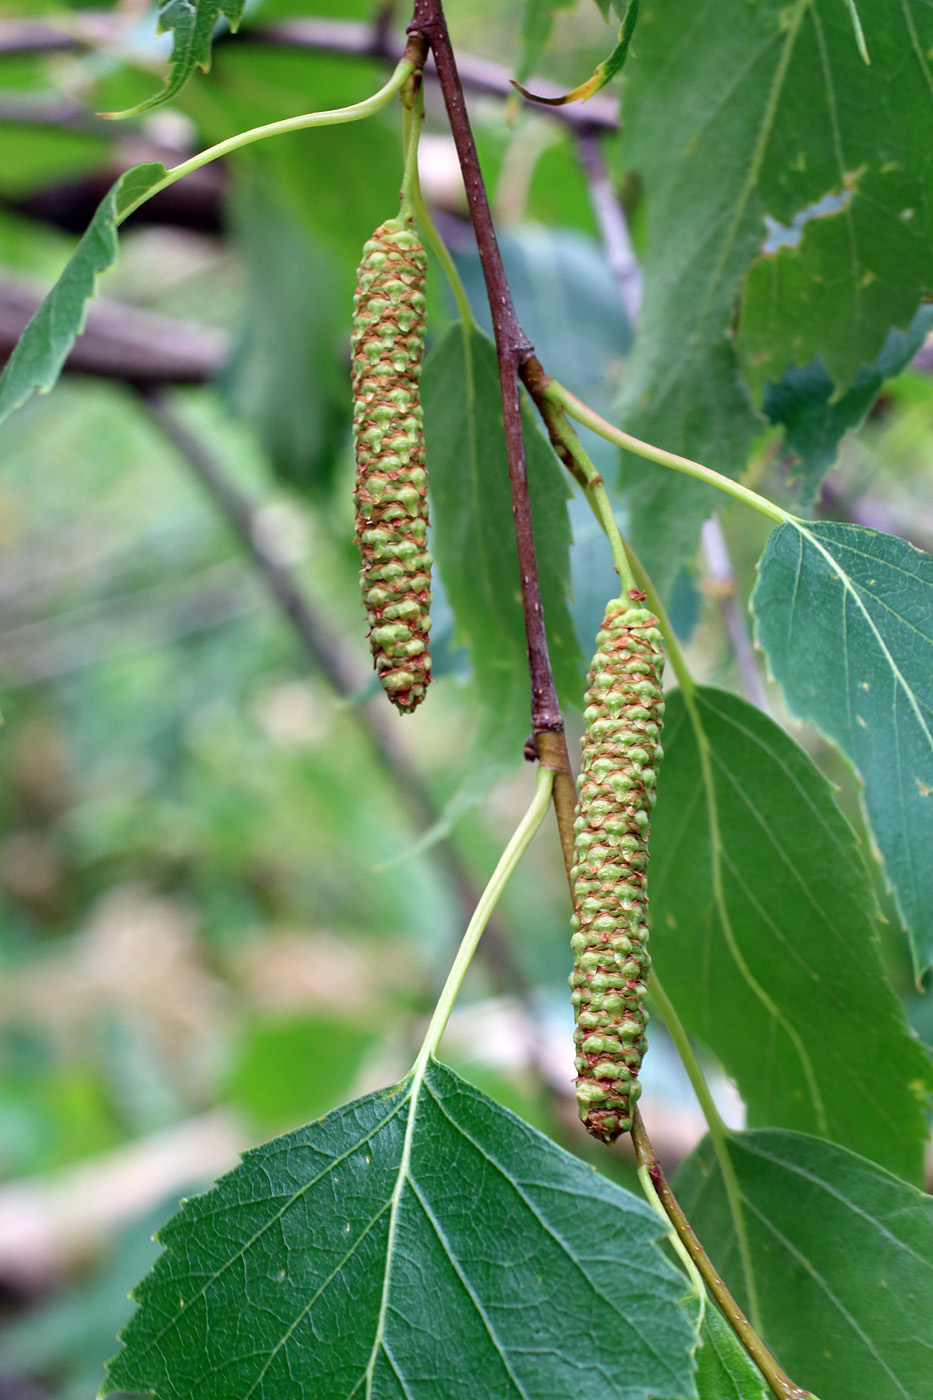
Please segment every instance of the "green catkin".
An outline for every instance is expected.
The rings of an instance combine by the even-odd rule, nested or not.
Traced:
[[[643,595],[633,590],[629,598],[616,599],[607,609],[589,676],[582,765],[575,825],[575,860],[572,873],[574,970],[570,978],[575,1015],[576,1089],[579,1114],[589,1133],[609,1144],[632,1125],[632,1107],[641,1092],[638,1075],[646,1046],[644,1001],[649,970],[647,881],[649,813],[654,802],[657,765],[662,755],[659,741],[664,709],[662,690],[663,650],[656,617],[642,606]]]
[[[388,696],[402,713],[411,713],[423,699],[430,681],[429,643],[432,557],[427,548],[428,515],[420,391],[424,336],[426,255],[409,219],[393,218],[378,228],[363,249],[354,301],[353,351],[356,535],[362,558],[361,584],[375,669]]]

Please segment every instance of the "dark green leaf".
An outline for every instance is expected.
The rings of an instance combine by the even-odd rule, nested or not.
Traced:
[[[767,1124],[816,1132],[870,1157],[910,1179],[920,1180],[927,1132],[924,1089],[930,1082],[928,1058],[909,1032],[900,1003],[886,982],[877,942],[879,912],[857,838],[833,801],[830,785],[800,747],[773,721],[736,695],[704,688],[696,692],[698,722],[709,749],[713,790],[708,792],[695,729],[680,691],[669,698],[657,808],[652,823],[652,955],[659,977],[687,1027],[713,1050],[741,1089],[751,1126]]]
[[[138,1311],[123,1335],[124,1349],[110,1365],[106,1390],[150,1391],[161,1400],[246,1400],[378,1398],[500,1400],[507,1395],[569,1400],[610,1385],[618,1400],[692,1396],[692,1328],[681,1302],[685,1283],[658,1249],[659,1222],[647,1207],[569,1155],[434,1061],[423,1078],[410,1077],[394,1089],[373,1094],[252,1152],[208,1194],[190,1201],[159,1234],[166,1251],[136,1292]]]
[[[625,391],[621,422],[636,435],[737,476],[759,425],[737,367],[733,333],[737,301],[750,265],[758,257],[741,312],[743,365],[759,384],[780,378],[787,366],[821,359],[840,393],[879,355],[891,325],[908,326],[924,289],[933,283],[929,149],[933,141],[933,91],[926,54],[933,48],[933,11],[914,0],[896,6],[877,0],[860,7],[872,65],[866,67],[853,40],[851,18],[842,0],[726,0],[712,13],[688,0],[670,0],[643,13],[625,87],[625,160],[645,178],[649,239],[645,253],[645,313]],[[708,491],[626,458],[626,481],[632,485],[633,541],[665,594],[711,502]],[[765,257],[766,216],[788,228],[828,193],[844,194],[844,207],[806,223],[799,245]]]
[[[487,337],[478,331],[468,336],[459,324],[453,326],[425,363],[423,386],[426,454],[433,526],[433,548],[454,612],[460,641],[469,648],[481,703],[482,746],[488,763],[517,761],[530,722],[526,647],[495,351]],[[568,607],[570,529],[567,516],[567,489],[557,459],[538,431],[529,411],[525,415],[525,442],[544,611],[554,674],[562,697],[579,704],[582,660]]]
[[[333,255],[298,225],[263,183],[242,186],[234,205],[234,238],[246,268],[248,293],[239,343],[224,384],[234,412],[246,418],[255,428],[273,468],[282,478],[307,491],[330,483],[334,462],[346,436],[351,401],[348,368],[348,309],[335,294],[339,278]]]
[[[100,204],[89,227],[64,270],[24,330],[0,378],[0,424],[35,392],[48,392],[55,384],[75,340],[83,328],[87,302],[95,295],[98,277],[112,265],[117,255],[117,227],[131,205],[164,177],[166,168],[160,163],[152,162],[133,167],[118,179]]]
[[[760,1373],[751,1361],[732,1330],[712,1303],[708,1301],[701,1337],[702,1344],[697,1359],[697,1386],[700,1400],[771,1400],[772,1393]]]
[[[158,33],[173,33],[173,45],[170,63],[170,74],[162,90],[131,109],[114,115],[122,117],[134,116],[163,104],[177,94],[197,67],[206,72],[210,67],[213,36],[219,20],[226,20],[233,32],[237,29],[247,0],[159,0]]]
[[[847,524],[821,522],[808,525],[786,523],[771,533],[753,598],[759,640],[796,716],[812,722],[845,752],[863,781],[867,815],[903,919],[910,934],[918,974],[933,962],[933,689],[933,557],[897,538]]]
[[[905,368],[917,353],[933,323],[933,307],[921,306],[907,332],[891,330],[880,355],[871,369],[862,369],[849,390],[837,398],[832,380],[820,360],[802,368],[790,367],[777,383],[769,383],[765,389],[763,408],[769,420],[784,425],[786,449],[800,458],[792,470],[801,504],[808,509],[815,499],[824,476],[835,461],[840,441],[846,432],[859,426],[874,402],[885,381]]]
[[[856,1396],[871,1396],[873,1400],[932,1400],[931,1321],[933,1314],[933,1199],[849,1151],[796,1133],[763,1131],[729,1136],[728,1151],[738,1182],[765,1339],[796,1384],[810,1388],[824,1400],[849,1400]],[[744,1308],[752,1306],[748,1290],[741,1285],[742,1264],[718,1166],[708,1137],[678,1172],[675,1185],[679,1201]]]

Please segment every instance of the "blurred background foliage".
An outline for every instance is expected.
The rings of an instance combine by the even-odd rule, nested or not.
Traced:
[[[119,263],[100,288],[110,307],[89,322],[88,360],[6,426],[0,485],[0,1175],[0,1400],[90,1397],[129,1305],[124,1294],[152,1258],[151,1232],[173,1201],[232,1163],[236,1150],[403,1074],[470,907],[529,796],[530,772],[521,765],[443,836],[445,808],[463,782],[464,739],[475,719],[468,668],[440,588],[435,609],[437,685],[415,721],[399,722],[373,687],[361,621],[350,502],[349,313],[361,242],[394,209],[400,170],[395,110],[372,120],[267,142],[170,190],[123,230]],[[361,99],[382,82],[383,61],[243,37],[219,43],[210,75],[196,77],[172,107],[125,126],[94,115],[130,106],[153,91],[165,52],[145,3],[24,3],[0,7],[0,336],[8,353],[27,302],[57,273],[114,174],[139,158],[174,159],[259,122]],[[504,93],[471,99],[480,151],[521,316],[547,368],[608,414],[623,382],[633,312],[603,239],[599,179],[623,202],[637,246],[643,233],[637,186],[618,167],[612,97],[600,97],[592,130],[522,107]],[[591,1150],[573,1123],[566,898],[556,834],[546,827],[505,899],[444,1046],[448,1058],[484,1088],[580,1154]],[[888,388],[860,433],[850,437],[815,509],[933,544],[932,382],[922,363]],[[700,554],[679,584],[674,613],[701,679],[740,689],[727,605],[740,622],[767,527],[755,518],[723,516],[732,580]],[[423,180],[482,322],[488,324],[455,161],[430,88]],[[672,1054],[657,1033],[646,1066],[646,1119],[671,1160],[690,1150],[701,1124]],[[520,54],[521,0],[449,0],[450,29],[463,52],[487,61]],[[585,656],[613,584],[609,557],[579,501],[572,502],[574,615]],[[561,14],[535,72],[569,87],[606,54],[608,32],[595,6]],[[309,16],[374,28],[395,44],[405,9],[358,0],[268,0],[249,11],[249,25]],[[297,633],[247,550],[249,540],[302,594],[319,646]],[[922,1036],[933,1044],[933,1017],[911,987],[906,952],[892,915],[885,951]],[[790,499],[790,464],[763,432],[751,472],[778,499]],[[184,444],[193,445],[247,511],[245,534],[232,526]],[[852,774],[812,735],[792,727],[839,785],[846,814],[860,822]],[[431,340],[448,326],[453,309],[439,274],[430,289]],[[23,23],[44,21],[61,46],[27,43]],[[593,456],[614,481],[614,452],[593,442]],[[601,1156],[600,1168],[627,1178],[625,1158]],[[720,1080],[725,1110],[740,1122],[740,1107]]]

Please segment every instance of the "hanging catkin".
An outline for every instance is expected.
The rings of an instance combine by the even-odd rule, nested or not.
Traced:
[[[430,658],[428,648],[431,556],[426,547],[428,522],[420,385],[425,327],[425,252],[410,222],[398,217],[380,225],[363,249],[354,301],[353,345],[354,438],[356,453],[356,537],[362,557],[361,583],[375,668],[389,697],[401,712],[411,713],[423,698],[430,680]]]
[[[659,740],[664,709],[661,686],[663,654],[657,619],[641,605],[644,595],[633,593],[608,605],[590,672],[575,834],[572,1000],[575,1008],[576,1090],[579,1114],[589,1132],[608,1144],[632,1125],[632,1106],[640,1093],[638,1075],[646,1045],[644,1000],[649,969],[647,887],[649,812],[654,802],[657,765],[662,755]]]

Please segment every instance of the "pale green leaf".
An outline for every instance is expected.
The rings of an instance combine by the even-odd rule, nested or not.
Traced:
[[[524,0],[521,35],[522,55],[517,74],[519,81],[523,81],[532,73],[551,42],[555,18],[558,12],[576,9],[577,0]]]
[[[886,982],[877,942],[879,911],[858,841],[833,800],[830,785],[801,748],[773,721],[744,700],[725,692],[704,688],[696,692],[697,731],[679,690],[669,697],[664,732],[665,759],[659,774],[659,798],[652,822],[651,892],[653,965],[687,1028],[715,1052],[745,1098],[750,1126],[769,1125],[812,1131],[854,1149],[910,1179],[921,1181],[927,1126],[924,1108],[930,1074],[927,1054],[910,1033],[900,1002]],[[709,746],[710,792],[699,749],[699,737]]]
[[[701,1336],[701,1346],[697,1358],[697,1387],[700,1400],[772,1400],[772,1392],[726,1322],[713,1304],[708,1301]]]
[[[683,1306],[684,1282],[657,1245],[664,1228],[644,1203],[612,1184],[434,1061],[424,1075],[355,1102],[252,1152],[208,1194],[191,1200],[159,1234],[165,1253],[135,1293],[139,1309],[123,1335],[123,1350],[111,1364],[105,1391],[151,1392],[160,1400],[425,1400],[506,1400],[572,1400],[597,1391],[619,1400],[693,1397],[693,1329]]]
[[[848,756],[865,785],[864,806],[903,920],[911,936],[918,975],[933,962],[933,587],[933,557],[899,539],[853,525],[823,522],[783,524],[772,533],[763,557],[753,602],[759,639],[794,714],[813,723]]]
[[[933,1400],[933,1199],[845,1149],[796,1133],[760,1131],[729,1136],[728,1150],[738,1183],[765,1340],[797,1385],[807,1387],[822,1400],[848,1400],[861,1395],[877,1400]],[[742,1264],[718,1165],[708,1137],[680,1169],[674,1183],[679,1201],[741,1304],[748,1310],[752,1299],[742,1284]]]
[[[486,335],[472,331],[467,339],[460,324],[452,326],[425,363],[423,382],[425,440],[433,530],[432,546],[455,616],[458,640],[469,649],[481,706],[482,747],[487,762],[517,762],[530,724],[530,700],[525,637],[495,350]],[[561,698],[580,704],[582,659],[568,607],[570,530],[567,513],[567,488],[561,467],[527,411],[525,415],[525,444],[543,604],[553,669]]]
[[[210,68],[212,41],[219,20],[226,20],[233,32],[237,29],[247,0],[159,0],[158,33],[172,32],[173,39],[169,76],[163,89],[145,101],[126,111],[112,115],[123,117],[134,116],[163,104],[177,94],[197,67],[205,71]]]
[[[646,7],[625,77],[625,163],[644,177],[647,206],[644,316],[622,403],[622,425],[636,435],[737,477],[760,425],[737,364],[734,326],[743,285],[754,261],[742,306],[740,337],[743,368],[758,386],[778,380],[789,365],[822,361],[839,394],[878,356],[892,324],[906,329],[925,290],[933,285],[933,170],[926,156],[933,142],[933,87],[928,56],[933,48],[933,9],[917,0],[862,0],[859,10],[872,62],[866,66],[853,39],[851,16],[842,0],[723,0],[713,10],[687,0]],[[697,484],[625,458],[625,481],[632,486],[633,541],[657,584],[667,593],[712,498]],[[796,244],[764,254],[774,228],[798,231]],[[835,212],[807,217],[829,193],[840,196]]]
[[[117,180],[98,207],[93,219],[64,270],[22,333],[0,378],[0,424],[36,392],[48,392],[55,384],[75,340],[83,329],[88,301],[95,295],[99,276],[113,264],[117,255],[117,228],[128,209],[166,175],[162,163],[152,162],[133,167]]]

